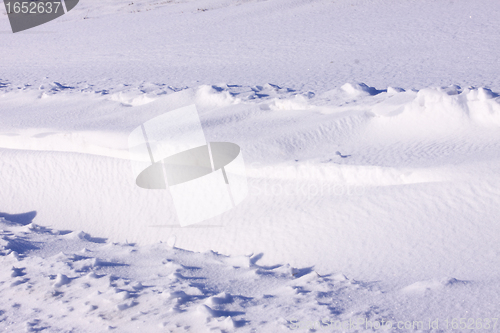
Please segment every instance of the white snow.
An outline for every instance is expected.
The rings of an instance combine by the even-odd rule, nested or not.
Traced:
[[[472,328],[494,332],[499,328],[500,190],[500,83],[498,73],[500,3],[492,0],[435,2],[430,0],[397,2],[387,0],[149,1],[83,1],[62,18],[18,34],[10,33],[6,15],[0,15],[2,58],[0,65],[0,249],[0,331],[97,332],[112,330],[119,332],[373,332],[454,332]],[[137,188],[129,159],[127,138],[133,129],[156,116],[195,103],[207,141],[230,141],[242,147],[250,195],[234,209],[202,223],[180,228],[169,191]],[[466,318],[467,328],[460,327],[460,318]]]

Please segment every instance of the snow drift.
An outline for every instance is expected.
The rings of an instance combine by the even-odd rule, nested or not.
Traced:
[[[485,88],[430,88],[417,91],[390,88],[381,90],[357,84],[346,84],[340,88],[320,94],[300,93],[272,85],[257,87],[227,86],[204,86],[179,92],[142,94],[148,103],[126,103],[134,88],[110,96],[78,91],[52,91],[47,95],[45,89],[8,92],[3,95],[5,113],[1,155],[2,161],[1,200],[4,213],[37,212],[36,222],[51,227],[81,230],[117,241],[153,243],[175,237],[182,248],[198,251],[215,250],[222,253],[240,255],[256,250],[267,254],[263,261],[308,265],[315,253],[346,253],[364,258],[364,265],[353,267],[350,256],[331,256],[316,265],[320,272],[331,267],[362,277],[378,278],[408,265],[417,278],[425,278],[431,270],[426,263],[438,251],[450,253],[446,263],[435,263],[432,270],[464,271],[468,268],[454,263],[478,250],[485,253],[485,262],[498,231],[495,221],[498,175],[500,108],[498,96]],[[191,102],[197,104],[207,140],[236,142],[244,151],[250,194],[240,207],[191,228],[179,228],[169,191],[141,189],[134,185],[127,153],[127,138],[129,131],[145,120]],[[471,240],[457,242],[449,235],[451,226],[454,233],[468,233]],[[32,115],[46,108],[47,118]],[[14,110],[34,104],[22,114]],[[423,249],[418,253],[411,251],[416,245]],[[473,240],[483,238],[480,244]]]

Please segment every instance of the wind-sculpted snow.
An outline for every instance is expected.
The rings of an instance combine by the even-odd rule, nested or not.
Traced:
[[[0,16],[1,55],[0,72],[0,331],[13,332],[260,332],[421,332],[498,331],[500,204],[500,77],[498,73],[500,10],[498,0],[403,1],[381,0],[105,0],[81,2],[64,17],[13,35],[6,13]],[[229,142],[241,147],[249,193],[241,203],[219,216],[182,228],[169,190],[138,188],[130,160],[128,137],[133,130],[165,113],[195,104],[206,142]],[[137,140],[149,146],[149,129]],[[145,160],[154,163],[156,155],[149,149]],[[160,123],[155,134],[164,133]]]
[[[0,293],[2,297],[0,308],[0,329],[11,332],[58,332],[62,331],[95,332],[114,330],[121,332],[134,332],[138,330],[150,332],[303,332],[308,330],[373,332],[379,330],[376,325],[382,325],[386,332],[396,332],[398,323],[421,321],[427,326],[427,318],[423,318],[429,299],[441,300],[438,307],[432,307],[434,320],[444,313],[451,316],[466,307],[471,311],[468,316],[476,315],[474,297],[484,291],[498,291],[491,285],[480,285],[473,281],[462,281],[452,278],[443,278],[441,282],[421,281],[401,289],[388,289],[378,282],[364,282],[351,279],[340,273],[318,274],[313,267],[295,268],[287,264],[266,266],[259,263],[263,255],[225,256],[214,252],[194,253],[163,243],[141,246],[131,243],[116,243],[94,238],[84,232],[55,230],[32,223],[22,226],[1,218],[0,223],[1,232],[0,259],[3,268],[0,272]],[[487,296],[480,302],[482,318],[495,316],[492,297]],[[457,308],[454,299],[461,299],[461,305]],[[425,293],[426,298],[419,297]]]
[[[36,223],[55,228],[80,230],[121,242],[155,243],[175,236],[179,247],[192,251],[214,250],[224,254],[241,255],[250,252],[264,252],[269,263],[286,262],[298,266],[316,265],[319,274],[336,269],[363,279],[384,278],[398,274],[425,280],[432,271],[444,276],[474,273],[474,277],[493,274],[488,268],[494,257],[499,231],[495,216],[500,213],[495,203],[499,197],[500,107],[498,94],[484,88],[461,88],[457,86],[406,91],[401,88],[376,88],[361,84],[349,83],[326,92],[300,91],[271,84],[255,86],[231,85],[207,85],[179,90],[157,83],[95,87],[87,83],[59,83],[19,87],[8,82],[2,93],[2,129],[0,134],[2,178],[0,178],[2,213],[13,214],[36,211]],[[207,140],[233,142],[242,147],[250,195],[238,208],[191,228],[180,228],[169,191],[138,189],[132,175],[128,152],[127,136],[134,128],[160,114],[189,104],[196,104]],[[475,253],[484,253],[478,264],[472,261],[463,262],[463,258],[475,257]],[[318,252],[324,259],[317,263]],[[435,252],[444,254],[436,259]],[[364,258],[360,264],[355,258]]]
[[[226,331],[240,328],[244,331],[291,329],[310,317],[346,321],[354,315],[349,311],[356,310],[355,316],[361,314],[363,307],[351,304],[353,296],[380,295],[379,286],[350,280],[341,274],[320,276],[311,268],[296,269],[287,265],[259,266],[260,255],[229,257],[212,252],[194,253],[159,243],[148,246],[138,246],[126,243],[94,242],[87,234],[68,231],[59,231],[32,224],[21,227],[2,219],[2,265],[6,268],[0,278],[0,288],[3,299],[0,326],[9,331],[33,331],[44,330],[55,332],[62,329],[66,331],[93,332],[114,328],[121,332],[133,332],[139,328],[151,332],[200,332],[216,329]],[[288,307],[295,302],[301,302],[301,311]],[[25,244],[15,252],[11,244],[16,242]],[[379,319],[381,315],[371,314],[368,319]]]
[[[210,138],[222,139],[236,136],[246,144],[246,149],[268,161],[286,152],[281,160],[297,157],[302,159],[323,158],[325,154],[331,154],[332,146],[340,149],[344,143],[353,142],[367,146],[381,145],[391,140],[394,145],[403,140],[405,145],[420,145],[427,140],[460,138],[462,130],[473,136],[495,132],[500,125],[500,100],[497,93],[485,88],[461,88],[457,86],[411,90],[390,87],[381,90],[361,84],[345,84],[339,88],[317,94],[311,91],[302,92],[272,84],[259,86],[219,85],[177,88],[158,83],[124,84],[112,87],[101,86],[97,87],[87,83],[67,84],[52,82],[38,86],[6,84],[2,91],[3,114],[0,146],[4,148],[36,150],[69,151],[124,158],[128,158],[127,149],[123,139],[134,125],[159,113],[183,105],[195,103],[200,111],[203,123]],[[414,156],[429,155],[415,146]],[[50,116],[39,117],[41,111],[50,112]],[[344,162],[361,158],[362,153]],[[288,132],[291,125],[294,133]]]

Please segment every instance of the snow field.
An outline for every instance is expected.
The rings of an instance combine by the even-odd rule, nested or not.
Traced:
[[[499,92],[500,84],[497,69],[499,48],[498,21],[500,7],[495,0],[455,0],[444,3],[428,0],[395,3],[384,0],[313,0],[271,0],[267,1],[221,0],[174,1],[140,0],[127,2],[107,0],[98,2],[82,1],[70,12],[59,19],[22,33],[11,34],[7,18],[0,20],[0,29],[3,46],[3,60],[0,66],[0,81],[7,79],[17,84],[28,83],[38,85],[47,80],[59,82],[89,82],[103,88],[142,81],[160,82],[177,87],[195,87],[201,84],[236,83],[250,86],[270,82],[302,91],[322,92],[349,82],[363,82],[376,87],[398,86],[408,89],[421,89],[431,86],[447,86],[451,84],[484,86]]]
[[[404,1],[370,0],[187,0],[81,1],[69,14],[31,30],[13,35],[0,2],[0,35],[2,51],[0,66],[0,249],[0,330],[11,332],[267,332],[449,332],[498,330],[500,205],[500,84],[498,70],[500,6],[497,0]],[[127,141],[130,131],[155,116],[195,103],[208,141],[231,141],[241,146],[250,192],[246,200],[232,210],[198,225],[180,228],[169,192],[139,189],[131,175]],[[467,329],[460,328],[460,318],[466,319]]]

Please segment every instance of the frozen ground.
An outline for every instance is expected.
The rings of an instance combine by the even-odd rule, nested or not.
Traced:
[[[0,66],[0,227],[2,231],[0,247],[0,327],[6,331],[99,332],[107,329],[122,332],[239,332],[324,331],[467,332],[473,329],[495,332],[494,322],[500,315],[500,243],[500,162],[500,106],[497,55],[499,51],[500,5],[494,1],[411,1],[395,3],[388,1],[135,1],[128,3],[107,0],[96,4],[84,1],[59,20],[22,33],[10,34],[6,17],[0,20],[3,57]],[[126,140],[131,130],[155,116],[192,103],[197,106],[207,140],[236,142],[242,149],[251,193],[239,207],[194,227],[179,228],[169,191],[142,190],[133,183]],[[393,328],[369,325],[389,320]]]

